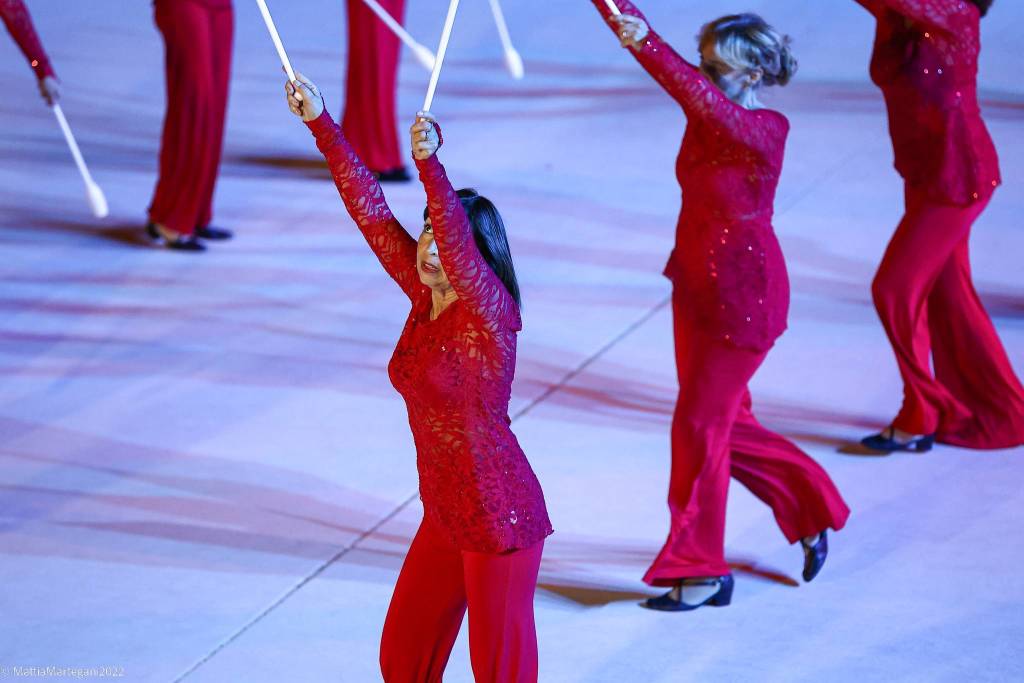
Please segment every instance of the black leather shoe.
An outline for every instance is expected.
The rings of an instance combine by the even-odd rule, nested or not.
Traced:
[[[408,171],[405,167],[400,167],[396,168],[377,172],[373,172],[379,182],[407,182],[411,180],[411,177]]]
[[[804,552],[804,564],[802,576],[805,582],[813,581],[824,565],[828,554],[827,531],[822,531],[817,542],[812,545],[807,545],[802,538],[800,542]]]
[[[691,611],[706,605],[718,607],[730,605],[734,585],[734,581],[731,573],[716,578],[708,579],[684,579],[680,585],[695,585],[718,586],[718,590],[701,603],[691,605],[672,597],[672,591],[660,596],[647,599],[642,605],[649,609],[661,611]]]
[[[233,232],[226,229],[209,226],[197,227],[194,232],[195,236],[202,239],[218,241],[233,239]]]
[[[906,442],[895,440],[895,429],[890,426],[881,432],[861,439],[861,444],[870,449],[881,452],[888,453],[899,451],[919,452],[923,453],[931,450],[935,441],[935,433],[916,437]]]
[[[175,250],[197,252],[205,251],[206,247],[199,241],[195,235],[180,235],[176,238],[172,240],[165,237],[157,230],[155,224],[149,223],[146,227],[146,231],[147,235],[153,244]]]

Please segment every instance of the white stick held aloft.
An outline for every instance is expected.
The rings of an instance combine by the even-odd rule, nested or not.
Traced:
[[[617,16],[621,14],[620,10],[618,8],[612,0],[604,0],[606,5],[613,16]]]
[[[80,150],[64,115],[60,104],[54,104],[52,108],[66,140],[74,160],[83,179],[86,189],[88,202],[95,217],[104,219],[109,213],[108,205],[104,194],[101,189],[91,176]]]
[[[391,14],[375,0],[363,0],[364,4],[407,46],[422,65],[428,70],[432,70],[435,62],[435,56],[429,49],[417,42]]]
[[[295,73],[291,65],[272,17],[266,4],[265,0],[255,0],[259,8],[278,54],[290,82],[296,82]]]
[[[503,45],[506,67],[514,79],[519,80],[524,77],[524,70],[523,61],[520,55],[513,45],[501,7],[499,0],[490,0],[491,9],[495,20],[500,39]]]
[[[445,56],[450,39],[459,3],[459,0],[451,0],[436,55],[435,63],[431,75],[422,111],[430,111]]]

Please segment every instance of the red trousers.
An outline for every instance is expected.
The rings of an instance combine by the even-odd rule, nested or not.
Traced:
[[[906,194],[906,213],[889,244],[872,285],[874,303],[895,353],[904,384],[904,401],[893,426],[915,434],[935,433],[943,443],[976,448],[1003,448],[1024,444],[1024,390],[1012,367],[992,323],[976,293],[971,280],[968,244],[971,226],[987,205],[987,199],[966,207],[937,204],[908,187]]]
[[[536,683],[538,676],[537,646],[533,602],[544,541],[529,548],[499,555],[459,551],[424,521],[413,540],[397,582],[384,627],[379,658],[385,683],[439,683],[468,606],[471,659],[475,680],[481,683]]]
[[[730,475],[772,508],[779,527],[790,543],[830,528],[842,529],[850,512],[828,474],[816,462],[789,441],[761,426],[752,414],[748,383],[767,353],[737,348],[701,331],[684,296],[677,290],[673,296],[673,305],[677,366],[680,390],[671,430],[672,467],[668,501],[672,519],[668,540],[643,579],[650,585],[672,585],[680,578],[723,575],[730,572],[724,556],[725,514]]]
[[[398,70],[401,44],[399,40],[361,0],[347,0],[348,32],[348,62],[345,105],[342,117],[342,127],[344,134],[366,166],[374,171],[387,171],[404,166],[404,159],[397,135],[396,95]],[[380,4],[399,22],[403,21],[405,0],[380,0]],[[411,126],[413,111],[408,118]]]
[[[233,32],[233,12],[230,7],[214,8],[196,0],[158,0],[155,4],[155,20],[165,42],[167,105],[161,145],[159,177],[149,211],[149,219],[179,233],[192,234],[197,226],[206,226],[211,220],[213,194],[221,159],[231,63]]]

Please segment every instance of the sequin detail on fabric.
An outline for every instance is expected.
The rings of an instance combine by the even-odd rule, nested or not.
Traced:
[[[769,110],[748,110],[732,101],[693,65],[680,56],[652,29],[640,48],[629,50],[645,69],[682,107],[688,121],[676,165],[676,177],[682,189],[682,209],[677,226],[676,245],[664,271],[691,301],[702,327],[721,340],[745,349],[768,350],[786,328],[789,300],[789,285],[784,258],[772,227],[774,197],[781,172],[789,123],[783,115]],[[644,17],[629,1],[617,2],[621,13]],[[603,0],[593,2],[605,18],[609,15]]]
[[[1001,182],[997,152],[982,118],[977,95],[977,78],[980,49],[980,15],[974,4],[960,0],[857,0],[875,15],[877,25],[871,68],[872,81],[882,90],[887,107],[896,168],[908,185],[919,189],[938,203],[964,205],[988,198]]]
[[[0,16],[8,30],[35,72],[38,78],[56,76],[33,25],[31,18],[23,0],[0,0]]]

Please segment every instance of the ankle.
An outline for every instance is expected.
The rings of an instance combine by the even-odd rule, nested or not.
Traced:
[[[153,223],[154,228],[159,235],[168,241],[175,241],[182,236],[182,233],[173,230],[160,223]]]

